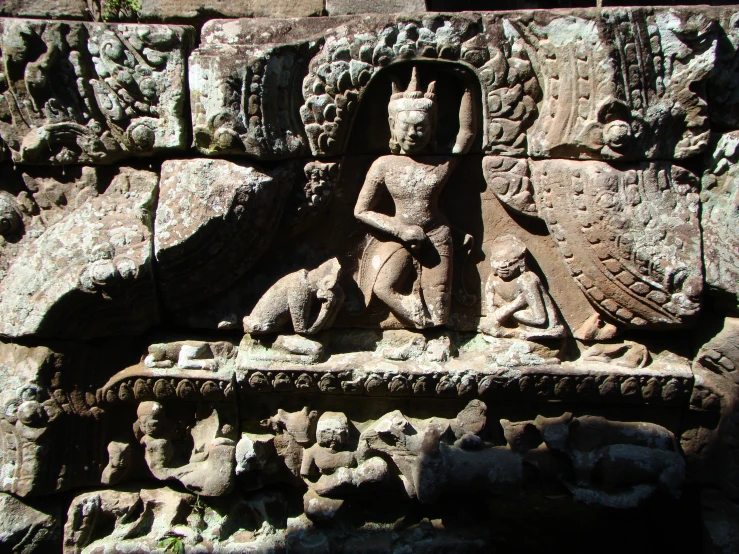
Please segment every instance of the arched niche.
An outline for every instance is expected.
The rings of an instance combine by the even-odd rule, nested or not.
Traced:
[[[435,71],[454,71],[454,67],[472,83],[476,81],[483,114],[487,113],[486,88],[477,72],[477,68],[482,68],[492,59],[483,30],[482,22],[474,16],[451,19],[438,15],[422,21],[397,21],[373,33],[352,33],[350,29],[328,36],[321,50],[312,60],[303,83],[304,104],[299,109],[312,154],[318,156],[339,155],[347,153],[348,137],[360,105],[367,96],[374,102],[382,103],[367,92],[375,80],[380,79],[396,66],[408,66],[412,63],[433,66]]]
[[[424,93],[431,82],[435,82],[435,99],[438,107],[434,138],[436,146],[429,153],[449,154],[460,128],[459,115],[460,103],[466,88],[470,88],[476,101],[475,112],[478,131],[482,129],[482,94],[478,76],[464,63],[423,60],[414,60],[395,63],[377,72],[368,85],[354,116],[347,138],[345,150],[346,154],[385,154],[389,152],[390,129],[388,122],[388,105],[392,91],[392,82],[396,81],[401,91],[406,89],[410,81],[413,67],[417,69],[418,89]],[[478,132],[470,152],[480,153],[482,145],[482,132]]]

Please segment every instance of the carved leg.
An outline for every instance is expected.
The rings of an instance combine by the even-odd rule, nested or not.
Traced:
[[[445,324],[449,316],[451,305],[452,259],[447,256],[441,256],[439,264],[432,268],[428,268],[424,267],[421,276],[421,287],[424,303],[429,314],[430,326],[437,326]]]
[[[377,277],[373,291],[376,296],[399,318],[403,321],[409,323],[416,328],[425,328],[427,320],[419,289],[420,283],[416,281],[410,294],[398,293],[395,287],[405,282],[409,278],[413,264],[413,259],[406,250],[398,250],[387,262],[380,271]]]

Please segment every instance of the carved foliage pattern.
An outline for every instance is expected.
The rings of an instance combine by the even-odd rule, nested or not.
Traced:
[[[183,116],[185,85],[184,59],[189,40],[187,28],[164,26],[85,24],[6,19],[0,21],[0,55],[2,68],[0,82],[0,135],[10,149],[13,161],[39,164],[104,163],[116,160],[127,154],[145,155],[162,149],[183,147],[185,134]]]

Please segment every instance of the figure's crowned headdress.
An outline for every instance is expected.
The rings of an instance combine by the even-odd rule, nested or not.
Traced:
[[[398,82],[394,80],[392,82],[392,93],[388,107],[389,116],[393,116],[402,111],[418,111],[425,112],[431,115],[435,114],[437,105],[435,96],[435,81],[429,84],[425,93],[418,89],[417,69],[414,65],[412,72],[411,79],[406,90],[401,92]]]

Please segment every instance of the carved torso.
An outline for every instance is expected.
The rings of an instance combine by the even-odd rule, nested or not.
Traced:
[[[438,199],[452,172],[455,165],[449,157],[435,156],[412,157],[396,155],[382,156],[375,162],[370,170],[368,177],[382,180],[395,204],[395,216],[403,223],[409,225],[418,225],[426,231],[448,222],[439,209]]]

